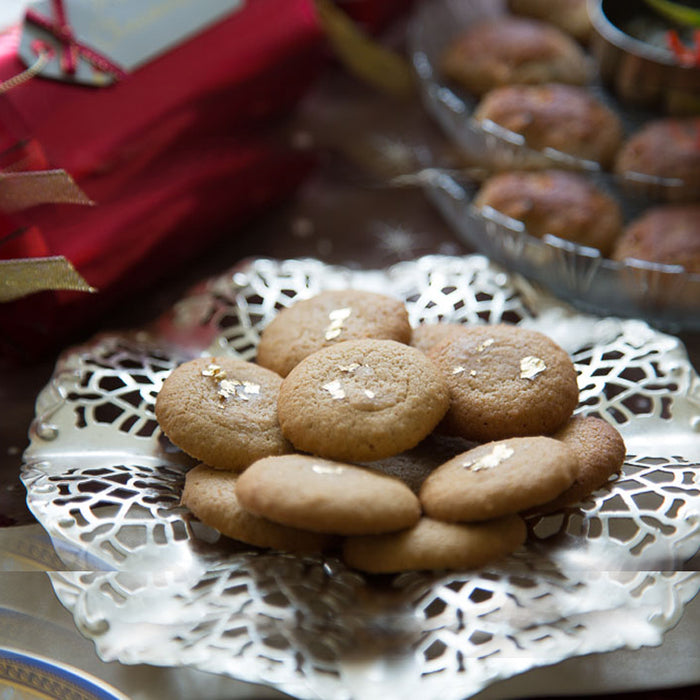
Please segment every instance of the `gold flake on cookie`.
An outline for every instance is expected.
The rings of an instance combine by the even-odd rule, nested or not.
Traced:
[[[477,350],[478,352],[482,352],[487,348],[492,345],[495,341],[495,339],[493,338],[489,338],[485,340],[482,343],[477,346]]]
[[[326,328],[324,334],[325,339],[330,341],[339,337],[343,330],[344,322],[349,318],[352,313],[352,308],[348,307],[335,309],[328,314],[331,323]]]
[[[242,381],[235,379],[231,380],[227,379],[220,379],[219,386],[217,393],[224,400],[234,397],[243,400],[248,401],[252,396],[260,394],[260,385],[247,381]]]
[[[466,469],[475,472],[493,468],[505,461],[514,454],[514,450],[506,444],[500,443],[493,447],[492,451],[475,460],[467,460],[461,465]]]
[[[521,359],[520,364],[520,377],[523,379],[533,379],[547,369],[546,363],[541,358],[534,356],[526,356]]]
[[[214,363],[209,363],[201,372],[202,376],[214,378],[218,380],[226,378],[226,371],[218,365]]]
[[[234,379],[228,379],[226,370],[214,363],[209,363],[201,372],[202,376],[209,377],[218,382],[217,394],[223,400],[235,397],[247,401],[252,396],[260,394],[260,385],[250,381]]]
[[[343,399],[346,395],[340,380],[334,380],[322,386],[322,388],[330,394],[333,399]]]
[[[459,365],[454,367],[452,371],[452,375],[457,375],[462,374],[466,372],[466,368],[461,365]],[[477,375],[477,371],[473,369],[469,371],[469,376],[474,377]]]

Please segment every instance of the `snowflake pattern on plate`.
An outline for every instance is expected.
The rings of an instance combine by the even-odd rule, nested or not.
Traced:
[[[580,315],[478,255],[459,258],[430,256],[377,272],[326,266],[317,260],[253,260],[199,286],[148,329],[99,337],[62,355],[51,381],[39,396],[22,474],[31,510],[49,533],[68,570],[50,574],[55,591],[104,660],[187,666],[277,688],[296,697],[337,699],[395,697],[460,700],[499,680],[577,655],[658,644],[700,588],[700,575],[686,564],[700,548],[700,482],[697,432],[700,424],[700,383],[679,341],[640,322]],[[471,572],[420,572],[378,577],[360,575],[333,558],[303,557],[257,550],[224,538],[191,518],[179,501],[185,472],[194,462],[166,441],[154,419],[153,404],[164,379],[175,365],[192,357],[225,353],[253,360],[260,332],[279,309],[327,288],[355,287],[392,294],[405,301],[412,322],[516,323],[546,332],[571,354],[579,376],[580,410],[614,423],[625,439],[628,453],[623,473],[579,506],[528,522],[528,545],[495,566]],[[407,459],[440,460],[422,451]]]

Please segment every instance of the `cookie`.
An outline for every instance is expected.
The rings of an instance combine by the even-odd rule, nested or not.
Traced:
[[[403,343],[410,343],[411,329],[406,308],[402,301],[385,295],[361,290],[346,289],[326,291],[308,299],[299,301],[292,306],[281,311],[262,332],[257,350],[257,363],[285,377],[301,360],[317,350],[348,340],[367,338],[388,339]]]
[[[689,273],[700,274],[700,204],[669,204],[651,207],[637,218],[630,222],[616,243],[611,256],[613,260],[622,261],[629,259],[640,260],[656,263],[681,266]]]
[[[291,446],[283,437],[277,418],[277,400],[282,379],[273,372],[249,362],[229,357],[197,358],[179,365],[166,379],[156,399],[155,413],[161,429],[170,440],[187,454],[215,468],[241,471],[260,457],[291,452]]]
[[[466,327],[464,332],[446,339],[426,354],[441,370],[450,388],[450,407],[440,426],[440,431],[479,442],[484,442],[518,436],[550,434],[567,423],[578,403],[578,389],[576,372],[572,360],[562,348],[542,333],[512,325],[500,324]]]
[[[426,352],[443,340],[455,333],[459,333],[465,328],[464,324],[458,323],[442,323],[422,324],[413,328],[410,344],[423,352]]]
[[[421,352],[413,347],[390,340],[365,339],[348,341],[317,351],[300,362],[282,382],[278,403],[278,415],[283,434],[297,450],[340,461],[370,461],[386,458],[415,446],[433,430],[443,417],[449,405],[449,392],[446,382],[438,368]]]
[[[492,90],[485,95],[476,107],[473,117],[477,123],[491,121],[512,132],[522,135],[528,148],[540,151],[550,148],[578,159],[593,161],[607,167],[611,164],[623,138],[623,129],[619,117],[599,100],[587,88],[571,85],[550,83],[543,85],[510,85]]]
[[[528,234],[540,238],[548,234],[582,245],[598,249],[607,256],[623,228],[623,219],[620,206],[616,200],[594,185],[590,179],[579,173],[555,170],[537,172],[506,172],[493,175],[484,182],[473,202],[477,211],[489,207],[511,218],[523,223]]]
[[[470,25],[449,45],[441,58],[441,69],[444,74],[474,95],[481,95],[496,87],[512,84],[538,84],[554,82],[582,85],[588,80],[588,62],[584,52],[577,42],[553,25],[533,19],[503,15],[482,20]]]
[[[218,470],[201,464],[187,472],[181,501],[201,522],[217,530],[226,536],[257,547],[294,552],[318,552],[326,549],[335,543],[335,539],[323,534],[286,527],[249,513],[240,506],[236,493],[238,476],[236,473]]]
[[[566,426],[557,432],[551,437],[564,443],[575,455],[578,461],[573,484],[552,501],[539,508],[539,512],[552,512],[561,508],[578,503],[586,498],[597,489],[603,486],[614,474],[619,473],[624,463],[626,452],[624,441],[616,429],[604,420],[591,416],[574,416]]]
[[[573,483],[577,469],[577,456],[563,442],[549,437],[538,436],[525,438],[515,438],[484,444],[461,454],[437,468],[424,482],[420,492],[420,501],[426,514],[434,519],[455,522],[481,521],[523,511],[554,499]]]
[[[587,0],[508,0],[507,5],[510,12],[546,21],[556,26],[582,43],[587,43],[590,38],[593,29],[587,7]]]
[[[523,544],[526,538],[526,528],[523,520],[517,514],[481,523],[445,523],[424,516],[413,528],[391,534],[349,537],[343,542],[342,557],[349,566],[369,573],[382,574],[417,570],[470,569],[484,566],[511,553]]]
[[[310,531],[346,535],[381,533],[407,528],[416,523],[422,513],[418,499],[408,487],[399,480],[360,466],[345,464],[304,455],[288,455],[258,460],[239,477],[237,491],[240,503],[248,511],[278,523]]]
[[[622,144],[615,161],[615,172],[620,175],[626,188],[641,195],[650,194],[674,202],[697,202],[700,194],[700,117],[667,117],[648,122],[633,134]]]

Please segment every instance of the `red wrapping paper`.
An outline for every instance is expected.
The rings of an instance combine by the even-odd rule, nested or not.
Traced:
[[[0,259],[64,255],[98,293],[44,292],[0,306],[0,354],[27,360],[53,348],[80,326],[98,316],[125,295],[149,286],[226,232],[233,231],[260,210],[290,194],[312,166],[308,155],[295,153],[269,137],[281,117],[288,113],[316,76],[325,56],[325,43],[311,0],[256,0],[107,88],[95,88],[37,78],[0,95],[0,168],[17,170],[66,169],[95,206],[45,205],[14,213],[0,212]],[[0,80],[5,81],[26,68],[16,56],[17,35],[5,35],[0,45]]]
[[[0,211],[0,260],[64,255],[98,293],[43,292],[0,306],[0,355],[31,360],[69,339],[76,329],[97,318],[126,295],[149,287],[225,233],[229,234],[259,211],[291,194],[314,164],[309,154],[294,152],[273,138],[279,123],[307,90],[330,54],[312,0],[248,0],[243,8],[134,71],[112,86],[97,88],[37,77],[0,95],[0,170],[30,170],[65,169],[95,206],[44,205],[11,214]],[[376,31],[408,6],[400,0],[338,0],[340,6],[368,30]],[[26,69],[16,54],[17,33],[0,36],[0,82]]]
[[[58,248],[88,280],[100,280],[100,292],[93,295],[71,292],[41,292],[0,307],[0,352],[8,357],[34,359],[69,336],[75,329],[109,310],[120,299],[141,292],[215,242],[222,234],[234,232],[264,206],[277,202],[294,190],[313,165],[311,156],[281,149],[266,138],[249,134],[244,141],[223,143],[218,139],[181,153],[166,154],[154,164],[154,169],[136,178],[113,198],[104,200],[100,205],[76,216],[51,217],[49,206],[45,214],[54,219],[53,226],[42,234],[37,242],[55,253]]]
[[[287,111],[297,99],[319,67],[324,42],[311,0],[255,0],[217,24],[143,66],[114,86],[94,89],[52,80],[36,79],[3,95],[0,101],[0,152],[20,140],[32,138],[41,144],[48,161],[66,169],[77,181],[145,146],[151,129],[164,120],[172,122],[177,114],[188,116],[179,123],[181,131],[172,133],[172,139],[181,138],[190,129],[201,131],[199,119],[207,119],[206,129],[216,124],[229,130],[254,125]],[[25,66],[11,51],[0,62],[0,80],[6,80],[24,70]]]

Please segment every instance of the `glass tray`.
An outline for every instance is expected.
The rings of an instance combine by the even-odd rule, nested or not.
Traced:
[[[452,172],[430,169],[406,179],[423,185],[457,234],[477,251],[544,286],[551,292],[585,312],[643,318],[666,330],[700,329],[700,274],[691,274],[677,266],[638,261],[617,262],[602,257],[596,249],[578,245],[554,236],[535,238],[526,232],[522,223],[493,211],[481,214],[470,207],[479,183]],[[630,174],[627,182],[645,187],[646,195],[634,195],[620,179],[600,170],[596,163],[579,160],[551,149],[538,151],[528,148],[522,136],[491,123],[478,124],[470,117],[476,105],[475,99],[443,79],[437,68],[439,57],[447,44],[466,26],[481,18],[503,14],[505,3],[501,0],[432,0],[419,5],[408,28],[409,49],[426,109],[454,142],[467,154],[471,162],[482,164],[488,170],[555,167],[578,169],[620,204],[624,220],[629,222],[654,202],[673,196],[672,189],[682,183]],[[622,107],[593,80],[588,87],[620,116],[626,132],[631,133],[651,118],[652,114]]]
[[[459,258],[432,255],[378,272],[329,267],[316,260],[252,260],[200,285],[153,325],[127,333],[101,335],[61,356],[49,385],[39,394],[22,473],[30,508],[51,537],[67,570],[50,574],[55,592],[104,661],[190,667],[271,687],[296,697],[335,700],[387,698],[461,700],[504,678],[584,654],[659,645],[700,587],[700,575],[690,562],[700,547],[700,451],[696,434],[700,417],[700,381],[679,341],[640,322],[582,316],[478,255]],[[621,430],[628,452],[623,474],[579,507],[529,521],[528,545],[493,567],[465,572],[415,572],[394,576],[364,576],[332,558],[294,556],[253,549],[222,537],[191,518],[179,502],[185,472],[193,463],[163,437],[154,418],[153,403],[165,377],[177,363],[202,354],[226,353],[253,359],[260,331],[281,308],[326,288],[357,287],[392,294],[405,300],[412,322],[518,323],[546,332],[571,353],[579,375],[580,411],[601,416]],[[415,451],[396,458],[424,467],[439,458],[439,444],[428,441]]]
[[[529,148],[523,136],[488,120],[477,122],[471,118],[479,99],[442,76],[439,66],[442,54],[447,46],[466,28],[481,20],[500,16],[507,13],[505,0],[428,0],[419,4],[410,21],[407,36],[409,51],[425,107],[445,131],[471,160],[496,170],[529,167],[563,167],[596,173],[602,169],[597,162],[575,157],[551,148],[540,150]],[[641,109],[631,109],[618,102],[598,81],[592,56],[590,58],[588,88],[594,96],[615,112],[620,119],[625,133],[630,134],[655,115],[651,112]],[[659,186],[674,187],[673,181],[659,181]]]
[[[435,205],[457,236],[478,252],[539,284],[558,297],[586,313],[644,319],[658,327],[671,332],[700,329],[700,274],[688,274],[679,267],[640,261],[617,262],[603,257],[597,249],[581,246],[548,234],[539,239],[527,233],[523,224],[494,210],[478,210],[471,204],[478,190],[478,184],[439,170],[425,171],[420,177],[425,194]]]

